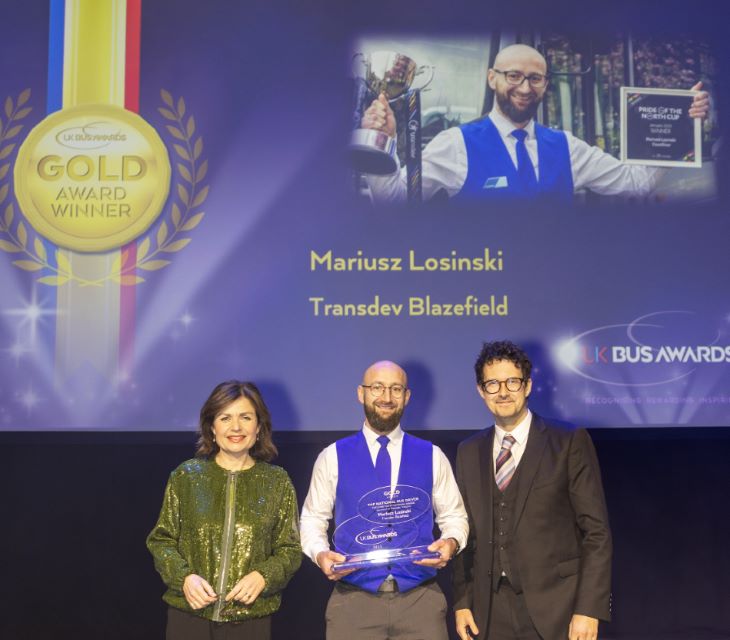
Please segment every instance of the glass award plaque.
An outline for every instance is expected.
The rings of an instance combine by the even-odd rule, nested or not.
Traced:
[[[407,485],[400,484],[393,487],[381,487],[365,493],[358,502],[356,515],[341,523],[334,532],[333,541],[334,549],[345,556],[345,561],[332,565],[335,571],[381,565],[408,563],[418,560],[441,557],[438,551],[428,551],[428,545],[416,545],[419,531],[425,519],[431,519],[431,498],[423,489]]]
[[[632,164],[674,167],[702,167],[702,127],[700,118],[691,118],[688,112],[696,92],[687,90],[671,90],[621,87],[621,161],[627,164]]]

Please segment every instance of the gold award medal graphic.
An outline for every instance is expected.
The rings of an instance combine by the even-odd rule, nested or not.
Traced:
[[[146,231],[160,214],[169,194],[171,170],[167,149],[154,128],[137,114],[117,106],[95,104],[77,106],[53,113],[40,122],[29,134],[19,149],[14,171],[15,195],[23,214],[39,234],[59,246],[78,252],[105,252],[125,245]]]

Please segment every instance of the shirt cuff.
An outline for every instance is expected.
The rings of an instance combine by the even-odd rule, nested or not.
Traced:
[[[458,548],[455,555],[463,550],[467,543],[467,534],[460,530],[450,530],[446,529],[446,530],[441,531],[441,538],[444,539],[453,538],[457,543]]]
[[[317,558],[318,554],[324,551],[329,551],[330,547],[328,546],[320,545],[313,548],[310,553],[310,557],[313,562],[318,566]]]

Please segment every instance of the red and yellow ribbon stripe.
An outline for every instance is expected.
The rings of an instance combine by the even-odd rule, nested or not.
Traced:
[[[139,112],[141,0],[50,0],[48,112],[85,104],[109,104]],[[56,350],[56,376],[59,381],[69,380],[80,367],[87,363],[108,379],[125,379],[131,372],[135,325],[135,288],[106,281],[102,287],[85,287],[72,281],[57,291]],[[107,272],[117,252],[102,254],[83,254],[65,251],[75,273],[92,280]],[[135,259],[136,243],[122,249],[131,251],[130,259]]]

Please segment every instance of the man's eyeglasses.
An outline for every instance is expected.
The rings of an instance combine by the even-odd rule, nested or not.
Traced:
[[[360,385],[364,388],[369,389],[371,394],[376,398],[382,396],[387,388],[390,392],[391,397],[396,398],[402,397],[407,388],[400,384],[395,384],[388,386],[377,382],[370,385]]]
[[[511,70],[503,71],[496,69],[491,69],[495,72],[504,75],[505,79],[510,85],[519,86],[527,79],[530,86],[534,88],[542,88],[547,85],[548,77],[549,76],[535,73],[528,76],[519,71]]]
[[[524,379],[517,377],[511,377],[504,380],[497,380],[495,379],[484,381],[480,384],[481,389],[490,395],[497,394],[500,390],[503,383],[509,392],[516,392],[520,390],[524,383]]]

